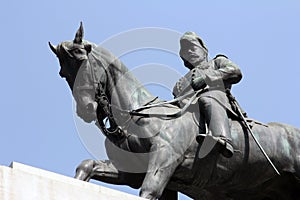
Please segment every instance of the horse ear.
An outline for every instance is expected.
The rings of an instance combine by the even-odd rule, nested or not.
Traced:
[[[92,45],[90,44],[85,44],[84,47],[88,54],[89,53],[90,53],[92,49]]]
[[[48,43],[50,48],[57,56],[57,48],[49,42]]]
[[[84,33],[83,26],[82,22],[80,22],[80,26],[76,33],[75,37],[76,38],[72,41],[77,44],[81,44],[83,39]]]

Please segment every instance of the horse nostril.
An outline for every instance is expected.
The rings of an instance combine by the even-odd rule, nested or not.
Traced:
[[[97,107],[97,103],[95,102],[91,103],[89,103],[86,107],[88,113],[91,113],[96,111]]]
[[[88,112],[92,112],[94,107],[93,106],[92,102],[91,104],[90,102],[87,106],[87,110]]]

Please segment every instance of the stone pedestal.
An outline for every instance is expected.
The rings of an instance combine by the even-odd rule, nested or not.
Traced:
[[[129,194],[118,191],[94,184],[81,181],[68,177],[44,170],[18,163],[13,162],[10,167],[0,166],[0,200],[78,200],[140,200],[144,199]]]

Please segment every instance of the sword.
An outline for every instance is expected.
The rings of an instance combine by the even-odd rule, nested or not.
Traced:
[[[242,120],[246,126],[246,127],[250,133],[255,142],[258,146],[261,151],[269,163],[278,175],[280,175],[279,171],[277,169],[266,153],[263,148],[260,144],[252,131],[252,130],[247,121],[242,113],[242,112],[236,100],[228,90],[226,91],[229,98],[234,104],[235,107]]]

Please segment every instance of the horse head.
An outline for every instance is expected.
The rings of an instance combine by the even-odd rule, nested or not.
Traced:
[[[73,41],[65,41],[56,46],[52,45],[49,41],[50,48],[59,59],[60,66],[60,70],[59,75],[63,78],[65,78],[69,86],[72,91],[77,104],[77,115],[87,122],[91,122],[96,119],[96,114],[97,104],[95,101],[95,88],[93,88],[93,79],[90,75],[90,73],[86,71],[91,69],[90,68],[88,60],[88,56],[92,50],[92,45],[88,42],[83,40],[84,32],[82,22],[81,22],[80,26],[76,33],[75,37]]]

